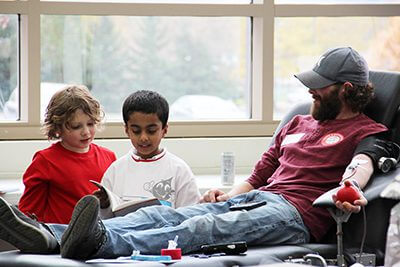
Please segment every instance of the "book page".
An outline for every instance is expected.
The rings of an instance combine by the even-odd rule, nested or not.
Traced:
[[[90,180],[90,181],[100,189],[105,191],[109,199],[110,203],[110,209],[114,216],[123,216],[131,212],[133,212],[137,210],[142,207],[154,205],[161,205],[161,202],[156,198],[137,199],[133,200],[124,201],[109,189],[96,181]]]

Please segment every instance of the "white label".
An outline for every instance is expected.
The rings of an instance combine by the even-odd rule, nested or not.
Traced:
[[[283,141],[282,142],[281,146],[287,145],[289,144],[296,143],[303,137],[305,133],[300,133],[296,134],[290,134],[286,136],[285,137]]]

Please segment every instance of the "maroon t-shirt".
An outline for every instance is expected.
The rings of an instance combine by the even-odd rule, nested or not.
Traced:
[[[263,155],[261,159],[256,165],[251,176],[247,180],[255,189],[281,194],[296,207],[313,237],[318,241],[326,232],[333,221],[326,209],[312,207],[313,201],[323,193],[338,186],[346,167],[351,161],[356,147],[361,140],[367,136],[388,130],[385,126],[377,123],[363,114],[349,119],[320,122],[314,119],[309,115],[304,116],[300,115],[296,116],[277,134],[275,142]]]

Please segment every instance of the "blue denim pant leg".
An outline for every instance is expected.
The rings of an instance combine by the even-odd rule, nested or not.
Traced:
[[[122,236],[136,231],[178,225],[185,220],[194,216],[201,215],[207,213],[213,213],[217,214],[229,211],[229,207],[233,204],[246,201],[246,194],[243,194],[230,201],[211,204],[209,203],[200,204],[188,207],[182,207],[175,210],[166,206],[154,206],[143,208],[133,213],[128,214],[123,217],[119,217],[103,220],[103,223],[109,231],[108,236],[108,240],[114,240],[111,247],[115,247],[116,241],[120,238],[125,240]],[[68,225],[64,224],[48,223],[46,224],[60,245],[62,236]],[[134,247],[125,245],[119,249],[115,248],[112,254],[113,256],[130,255],[134,249]],[[169,244],[167,240],[165,244]]]
[[[229,242],[244,241],[251,245],[264,244],[296,244],[309,242],[309,233],[296,209],[281,196],[267,192],[254,190],[248,193],[237,196],[226,202],[216,203],[208,203],[179,208],[175,210],[164,206],[157,206],[145,208],[123,217],[119,217],[103,221],[106,227],[107,241],[94,257],[111,258],[123,255],[130,255],[133,250],[138,250],[143,254],[159,254],[161,249],[168,247],[168,241],[179,235],[178,244],[183,253],[189,253],[200,249],[201,245]],[[266,200],[267,205],[248,211],[239,211],[229,212],[229,207],[233,204],[252,200],[257,201]]]
[[[66,224],[60,224],[50,223],[46,223],[46,224],[50,230],[54,237],[55,237],[59,244],[61,244],[61,238],[65,230],[67,229],[68,225]]]

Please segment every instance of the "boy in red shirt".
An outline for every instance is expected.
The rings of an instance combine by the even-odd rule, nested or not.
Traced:
[[[99,102],[93,97],[85,86],[70,85],[55,93],[48,104],[43,127],[43,131],[49,140],[57,140],[50,147],[36,152],[30,165],[24,173],[23,178],[25,189],[18,206],[22,212],[36,216],[39,221],[50,223],[66,223],[70,221],[73,209],[77,201],[84,196],[93,192],[97,188],[89,180],[101,181],[103,174],[116,157],[112,151],[92,143],[99,124],[102,119],[103,113]]]

